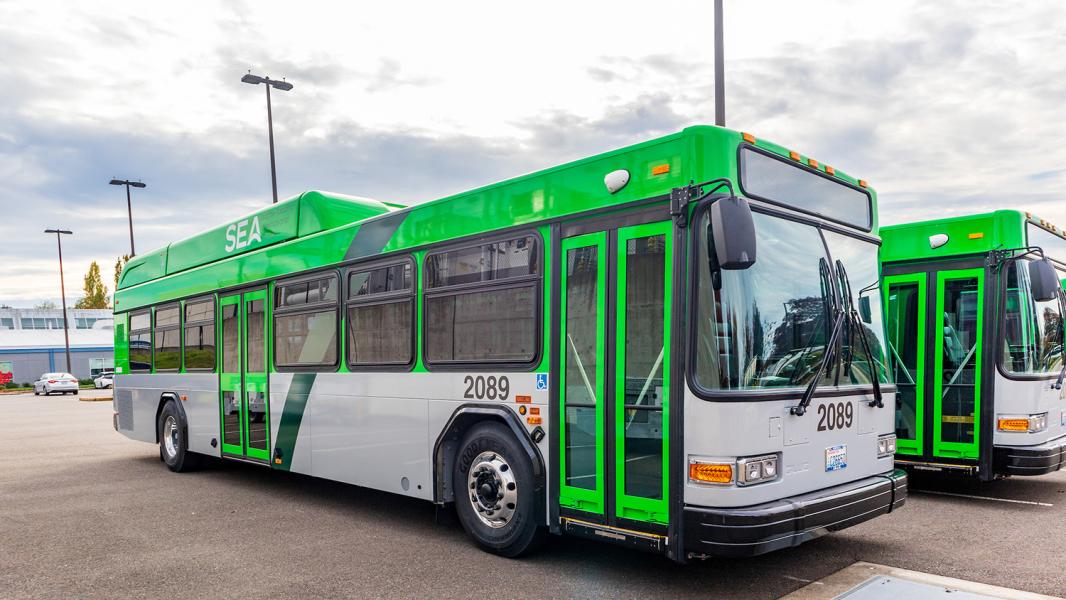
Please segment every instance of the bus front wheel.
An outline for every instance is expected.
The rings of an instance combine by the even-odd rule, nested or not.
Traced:
[[[199,456],[188,451],[187,432],[187,426],[173,400],[168,400],[161,411],[157,424],[161,459],[172,472],[184,472],[193,470],[200,465]]]
[[[467,533],[485,550],[506,557],[516,557],[534,549],[547,537],[544,528],[537,525],[534,487],[535,483],[532,465],[509,430],[496,422],[487,422],[475,426],[468,432],[460,446],[453,467],[453,481],[458,517]]]

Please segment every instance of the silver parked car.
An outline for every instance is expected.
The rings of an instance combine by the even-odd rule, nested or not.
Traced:
[[[72,375],[68,373],[44,373],[34,384],[34,395],[49,395],[55,392],[65,394],[67,393],[78,394],[79,384],[77,379]]]
[[[113,387],[113,372],[106,371],[101,373],[94,380],[94,385],[96,389],[109,389]]]

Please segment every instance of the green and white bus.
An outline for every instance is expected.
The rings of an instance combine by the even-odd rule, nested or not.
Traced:
[[[410,208],[364,198],[309,192],[129,261],[116,292],[115,428],[130,438],[159,444],[161,459],[173,471],[184,471],[208,455],[392,492],[454,507],[465,530],[485,549],[516,557],[550,533],[585,536],[660,552],[678,561],[715,555],[752,555],[792,546],[895,510],[906,500],[906,474],[894,468],[894,388],[888,383],[879,277],[876,196],[865,182],[749,134],[703,126]]]
[[[987,481],[1005,475],[1041,475],[1066,466],[1066,392],[1063,388],[1063,296],[1061,279],[1066,275],[1066,239],[1060,229],[1034,216],[1011,209],[989,213],[883,227],[882,261],[889,330],[890,361],[898,389],[896,419],[897,463],[917,469],[965,473]]]

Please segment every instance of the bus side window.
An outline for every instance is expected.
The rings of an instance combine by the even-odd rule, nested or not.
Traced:
[[[338,367],[337,337],[338,309],[338,276],[332,273],[324,276],[320,273],[317,278],[278,283],[275,290],[274,345],[275,364],[280,370],[306,370],[310,367]]]
[[[184,341],[183,352],[185,371],[214,371],[216,363],[215,328],[215,307],[213,297],[202,301],[190,301],[186,303],[184,311]]]
[[[150,372],[152,367],[152,347],[151,316],[150,309],[131,314],[129,329],[129,366],[131,372]]]
[[[487,363],[531,363],[536,359],[539,342],[540,269],[539,242],[532,234],[526,236],[428,254],[425,263],[426,290],[424,294],[425,350],[427,362],[440,364]]]
[[[156,371],[177,371],[181,365],[180,330],[180,308],[178,304],[160,307],[155,310],[154,348],[154,365]]]
[[[347,327],[347,363],[353,367],[380,365],[404,366],[412,364],[414,356],[414,289],[413,264],[408,257],[405,262],[366,269],[353,269],[348,273]]]

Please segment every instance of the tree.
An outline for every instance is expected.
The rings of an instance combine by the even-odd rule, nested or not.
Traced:
[[[49,300],[45,300],[33,307],[38,310],[53,310],[57,308],[55,302]]]
[[[103,284],[99,266],[96,261],[92,261],[88,271],[84,278],[84,296],[75,303],[74,308],[79,309],[105,309],[110,307],[110,299],[107,293],[109,289]]]
[[[115,290],[117,291],[119,282],[123,269],[130,259],[130,255],[122,255],[116,259],[116,262],[114,268],[114,274]]]

